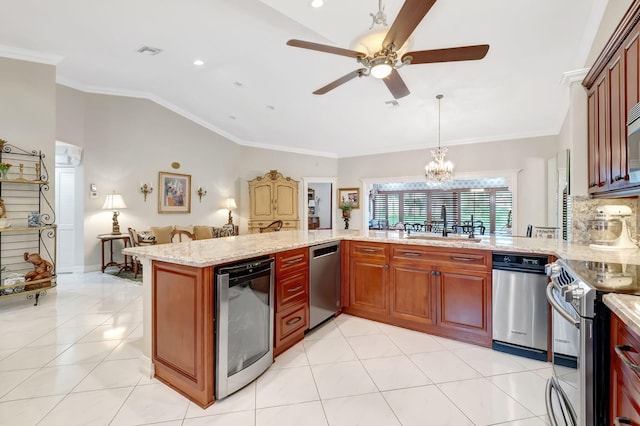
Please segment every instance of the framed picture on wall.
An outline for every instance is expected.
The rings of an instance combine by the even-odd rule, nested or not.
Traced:
[[[351,205],[353,209],[360,209],[360,195],[359,188],[338,188],[338,206],[345,205]]]
[[[163,172],[159,172],[158,213],[190,213],[191,203],[191,175]]]

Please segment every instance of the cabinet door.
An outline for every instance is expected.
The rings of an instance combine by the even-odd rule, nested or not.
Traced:
[[[213,402],[214,383],[213,304],[213,267],[200,268],[161,262],[153,262],[152,334],[153,340],[152,355],[155,368],[156,377],[188,396],[204,408]]]
[[[491,305],[490,274],[482,273],[461,273],[450,271],[440,271],[439,300],[439,313],[438,318],[439,326],[449,335],[455,338],[458,333],[478,335],[478,343],[487,345],[491,344]]]
[[[257,182],[250,185],[250,195],[251,217],[252,220],[269,220],[274,218],[275,202],[275,195],[273,192],[273,187],[272,183],[264,181]]]
[[[282,220],[298,220],[298,185],[296,181],[278,181],[274,183],[275,201],[274,205],[276,218]]]
[[[599,179],[598,154],[598,149],[597,130],[598,126],[597,107],[597,94],[595,90],[591,90],[588,94],[587,102],[588,112],[588,188],[589,192],[597,192]]]
[[[640,365],[640,337],[620,320],[616,315],[612,313],[611,318],[610,348],[611,363],[610,404],[612,424],[625,424],[640,425],[640,373],[630,368],[628,364],[635,365]],[[621,423],[622,418],[630,421]],[[619,423],[613,423],[617,417]],[[619,353],[615,350],[618,345]]]
[[[388,315],[388,300],[389,296],[388,281],[388,266],[384,263],[363,259],[352,258],[350,264],[349,308],[360,311],[364,314],[375,314],[369,318],[376,319],[375,315],[381,316],[386,318]]]
[[[611,169],[608,176],[610,189],[616,189],[625,185],[628,179],[627,166],[626,110],[625,103],[625,95],[624,78],[622,74],[622,55],[618,54],[612,61],[608,69],[609,91],[610,140],[610,149]]]
[[[435,288],[432,282],[432,272],[431,268],[423,268],[402,264],[392,263],[390,267],[390,317],[403,322],[407,322],[414,326],[420,328],[425,325],[433,325],[435,322]]]
[[[610,141],[609,137],[608,84],[607,74],[605,73],[596,83],[596,95],[597,97],[596,112],[597,127],[596,132],[597,150],[598,180],[597,185],[600,190],[606,189],[609,178],[610,167],[609,148]]]
[[[640,102],[640,39],[639,35],[640,29],[640,23],[634,29],[629,37],[629,41],[624,48],[624,59],[625,81],[626,88],[625,95],[625,101],[626,105],[625,114],[625,118],[628,118],[629,111]],[[627,139],[627,143],[626,147],[627,151],[628,181],[634,181],[637,185],[638,177],[638,171],[640,171],[640,147],[637,142],[635,144]]]

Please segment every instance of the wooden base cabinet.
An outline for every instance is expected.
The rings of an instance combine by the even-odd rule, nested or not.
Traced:
[[[407,323],[413,326],[430,326],[436,324],[436,312],[437,284],[434,279],[433,271],[429,267],[423,268],[418,266],[392,263],[390,270],[390,319],[400,325]]]
[[[304,332],[308,329],[309,323],[309,264],[308,247],[304,247],[275,254],[276,284],[274,351],[274,358],[304,338]]]
[[[344,310],[347,313],[403,327],[491,347],[491,252],[472,250],[443,249],[421,246],[380,244],[351,241],[348,260],[349,270],[345,280],[348,286]]]
[[[350,241],[350,257],[348,277],[349,281],[349,311],[354,314],[381,321],[387,321],[389,313],[389,282],[388,249],[386,244],[381,244]]]
[[[439,297],[439,308],[438,323],[440,327],[448,330],[447,335],[456,338],[460,333],[477,336],[477,340],[473,339],[476,343],[491,346],[491,332],[492,328],[491,319],[491,283],[489,274],[464,272],[455,272],[442,270],[440,274]]]
[[[214,304],[213,267],[201,268],[154,261],[152,265],[153,282],[152,299],[152,356],[155,369],[155,377],[191,399],[203,408],[214,403]]]
[[[640,337],[622,322],[616,315],[612,313],[611,320],[611,373],[610,425],[633,425],[640,426]],[[634,364],[637,368],[632,367]]]

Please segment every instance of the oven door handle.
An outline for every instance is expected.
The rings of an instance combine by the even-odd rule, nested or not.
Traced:
[[[574,318],[558,303],[553,295],[553,287],[554,289],[553,283],[548,283],[546,291],[546,296],[548,301],[555,311],[556,311],[565,319],[573,325],[578,329],[580,329],[580,321],[578,321]]]
[[[561,426],[558,422],[553,406],[553,395],[555,391],[559,404],[561,404],[561,414],[565,411],[562,407],[564,403],[567,413],[561,417],[565,426],[570,425],[574,426],[577,424],[577,420],[575,412],[569,401],[554,377],[550,377],[547,381],[545,392],[545,402],[547,414],[552,426]]]

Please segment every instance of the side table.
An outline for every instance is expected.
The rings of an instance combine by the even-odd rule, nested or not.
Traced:
[[[118,274],[125,270],[132,270],[129,260],[130,256],[124,254],[124,259],[123,263],[116,262],[113,258],[114,251],[113,250],[113,241],[118,240],[122,240],[123,242],[124,248],[129,247],[130,242],[128,234],[101,234],[96,237],[101,240],[102,266],[102,270],[103,274],[107,267],[114,266],[120,267],[119,268]],[[105,263],[105,243],[109,243],[109,262]]]

